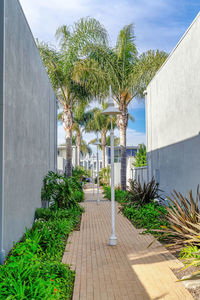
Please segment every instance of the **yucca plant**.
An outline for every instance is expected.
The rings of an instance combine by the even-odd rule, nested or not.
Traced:
[[[196,198],[193,197],[192,191],[190,191],[187,198],[182,195],[182,193],[178,193],[174,190],[173,194],[171,192],[172,197],[167,197],[169,204],[164,206],[168,213],[166,218],[169,223],[169,228],[161,227],[163,228],[159,231],[164,233],[166,236],[168,235],[172,243],[169,245],[178,246],[189,244],[197,245],[200,244],[200,210],[199,212],[200,198],[199,186],[198,184]]]
[[[128,193],[126,198],[127,202],[127,204],[135,204],[139,206],[142,206],[149,203],[155,199],[161,199],[161,192],[162,192],[159,188],[157,183],[156,183],[154,178],[152,178],[152,179],[149,183],[143,182],[145,183],[141,184],[140,180],[129,180],[129,184],[130,184],[127,190],[128,190]]]

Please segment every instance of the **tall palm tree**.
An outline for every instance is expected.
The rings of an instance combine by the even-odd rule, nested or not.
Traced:
[[[106,89],[108,94],[108,89],[109,83],[112,87],[112,94],[113,98],[117,104],[121,113],[118,117],[117,123],[120,131],[121,159],[121,187],[124,191],[126,188],[126,132],[128,124],[128,107],[132,100],[137,97],[143,97],[143,92],[148,84],[167,57],[166,53],[162,51],[154,51],[150,50],[140,56],[138,53],[135,42],[133,23],[124,27],[119,33],[115,47],[111,48],[106,45],[90,45],[84,49],[87,54],[84,60],[80,61],[75,65],[73,77],[76,82],[86,82],[88,86],[92,86],[92,82],[95,86],[99,86],[99,90]]]
[[[83,146],[82,141],[82,134],[89,118],[91,116],[86,112],[85,111],[87,103],[81,102],[77,105],[75,106],[74,111],[74,123],[72,129],[76,134],[76,138],[77,154],[77,163],[79,167],[80,165],[80,160],[81,150],[81,146]]]
[[[56,95],[63,109],[62,118],[63,125],[66,137],[66,176],[72,176],[72,138],[73,116],[73,107],[80,101],[91,100],[90,94],[84,83],[80,84],[75,82],[72,78],[72,72],[76,62],[83,57],[83,50],[87,45],[92,44],[105,45],[107,42],[107,33],[101,24],[96,20],[92,18],[88,18],[84,19],[81,19],[71,27],[63,26],[56,31],[56,36],[60,44],[60,49],[58,50],[44,43],[38,43],[38,47],[42,58]]]

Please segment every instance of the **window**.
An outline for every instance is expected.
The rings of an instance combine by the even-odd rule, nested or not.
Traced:
[[[100,160],[100,169],[102,169],[102,162]]]

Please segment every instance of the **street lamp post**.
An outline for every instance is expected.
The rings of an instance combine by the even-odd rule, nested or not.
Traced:
[[[93,152],[91,159],[92,157],[92,175],[93,189],[93,196],[94,194],[94,161],[96,157],[95,156]]]
[[[99,159],[98,146],[100,145],[98,137],[98,131],[97,134],[97,138],[95,143],[94,143],[97,147],[97,155],[96,153],[97,161],[97,204],[101,203],[100,202],[99,191]]]
[[[110,115],[111,121],[110,139],[111,149],[111,221],[112,227],[111,234],[110,238],[109,243],[110,246],[114,246],[117,245],[117,238],[115,234],[115,199],[114,180],[114,133],[112,121],[112,117],[113,115],[117,115],[121,113],[118,108],[115,107],[114,104],[113,100],[111,96],[111,85],[110,87],[110,96],[108,102],[108,106],[102,113],[106,115]]]

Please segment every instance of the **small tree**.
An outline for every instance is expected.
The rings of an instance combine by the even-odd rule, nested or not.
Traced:
[[[135,157],[135,161],[133,165],[136,167],[140,167],[145,166],[147,165],[146,150],[146,146],[143,144],[138,145],[140,146],[137,153],[136,153]]]

